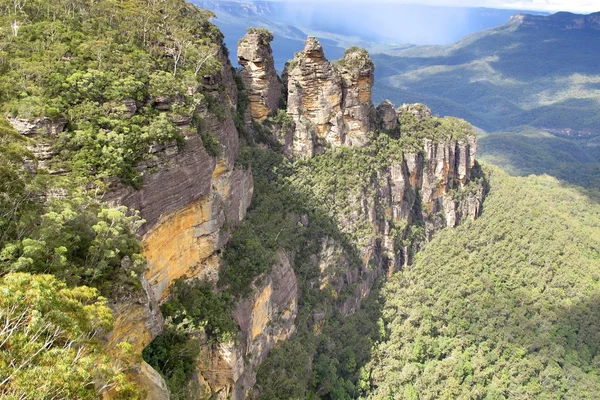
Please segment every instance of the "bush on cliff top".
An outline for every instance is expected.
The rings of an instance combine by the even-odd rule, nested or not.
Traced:
[[[0,398],[19,399],[25,398],[38,399],[62,398],[97,399],[99,387],[105,390],[112,389],[121,398],[138,398],[139,394],[125,378],[121,370],[131,362],[125,356],[129,347],[122,345],[110,360],[97,337],[111,327],[112,320],[111,311],[95,289],[84,287],[70,288],[50,275],[34,275],[23,273],[11,273],[0,277],[0,318],[2,325],[0,332]]]

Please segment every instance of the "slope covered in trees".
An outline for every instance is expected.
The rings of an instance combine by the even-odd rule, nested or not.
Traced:
[[[140,295],[140,278],[146,266],[137,231],[143,221],[136,212],[107,204],[101,199],[109,186],[118,182],[140,188],[142,179],[136,166],[147,157],[151,145],[177,142],[181,146],[183,137],[175,122],[188,117],[207,98],[194,88],[201,87],[204,77],[222,68],[215,55],[221,51],[221,33],[208,20],[213,14],[182,0],[74,1],[0,0],[0,291],[0,398],[98,398],[98,392],[108,390],[125,399],[140,396],[123,375],[132,364],[126,360],[127,344],[119,345],[108,354],[100,339],[110,331],[112,318],[106,297],[115,302]],[[160,99],[174,104],[168,109],[157,107]]]
[[[490,170],[491,190],[484,204],[484,212],[480,218],[455,229],[440,232],[417,257],[415,263],[386,284],[382,294],[386,339],[376,347],[370,366],[371,398],[433,399],[478,398],[493,399],[516,398],[572,399],[599,398],[600,320],[600,205],[576,187],[566,187],[550,176],[531,176],[527,178],[512,178],[495,168]]]

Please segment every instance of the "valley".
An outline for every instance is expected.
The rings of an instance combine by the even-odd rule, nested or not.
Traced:
[[[449,15],[463,22],[457,36],[435,46],[413,46],[385,35],[366,18],[360,31],[327,17],[341,11],[334,3],[322,5],[320,14],[305,6],[264,2],[197,2],[205,9],[183,0],[110,0],[0,1],[0,340],[0,397],[10,399],[278,399],[599,398],[600,194],[597,70],[593,49],[600,33],[598,14],[519,14],[506,23],[510,10],[417,7],[411,12],[431,14],[431,36],[421,40],[438,41],[444,27],[435,22]],[[361,7],[347,6],[348,19]],[[395,4],[398,13],[411,7]]]

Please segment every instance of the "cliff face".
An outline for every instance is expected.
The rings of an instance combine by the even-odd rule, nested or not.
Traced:
[[[200,105],[194,112],[203,118],[205,128],[214,133],[220,145],[220,154],[214,157],[206,151],[201,138],[191,126],[192,115],[179,121],[178,125],[185,138],[185,144],[158,146],[150,150],[151,156],[138,167],[145,180],[140,191],[124,186],[114,186],[109,199],[139,210],[146,222],[141,229],[148,266],[144,281],[144,296],[115,305],[116,323],[109,342],[114,344],[123,340],[137,344],[139,351],[161,332],[163,322],[157,305],[168,298],[170,285],[181,276],[218,281],[220,264],[219,253],[228,242],[232,230],[245,216],[253,194],[252,171],[237,168],[235,162],[239,149],[238,133],[229,112],[219,117],[205,105]],[[320,251],[310,258],[321,272],[317,285],[323,290],[331,286],[339,297],[338,308],[345,316],[356,312],[379,276],[397,270],[408,263],[415,250],[406,240],[411,223],[422,222],[426,238],[443,226],[454,226],[466,218],[475,218],[480,210],[483,193],[481,186],[470,185],[477,144],[474,135],[458,140],[423,139],[418,149],[406,150],[399,161],[376,172],[367,183],[368,188],[345,200],[356,207],[356,214],[340,218],[339,225],[351,228],[354,220],[367,219],[372,233],[368,241],[359,244],[361,263],[354,263],[341,244],[330,238],[322,240]],[[406,112],[420,119],[431,117],[431,111],[422,105],[406,105],[396,110],[389,101],[375,109],[372,105],[373,65],[364,49],[350,49],[342,60],[332,64],[325,57],[318,40],[309,38],[304,49],[288,66],[286,73],[288,93],[288,113],[292,120],[291,157],[309,158],[325,151],[327,147],[347,146],[362,147],[369,143],[369,133],[378,127],[399,134],[399,117]],[[199,398],[246,398],[256,381],[256,372],[275,344],[290,337],[295,331],[295,320],[298,313],[298,283],[293,267],[293,255],[280,250],[277,262],[270,271],[254,280],[252,294],[236,303],[233,317],[239,328],[236,342],[213,344],[206,339],[199,357],[195,376]],[[282,86],[274,71],[269,37],[260,32],[251,32],[241,41],[238,56],[243,68],[240,74],[250,96],[249,112],[255,120],[261,121],[278,108]],[[236,108],[237,92],[229,62],[221,53],[222,72],[205,79],[204,91],[227,109]],[[165,385],[151,367],[142,362],[135,377],[153,398],[169,397]],[[156,106],[166,110],[172,106],[172,99],[156,99]],[[314,312],[315,323],[325,322],[327,311]],[[300,218],[299,224],[311,223]]]
[[[347,51],[343,59],[333,64],[326,59],[321,44],[313,37],[309,37],[302,52],[298,53],[294,59],[287,64],[284,74],[287,82],[288,94],[287,112],[292,118],[295,124],[293,144],[293,155],[299,157],[310,157],[322,153],[327,146],[337,147],[341,145],[360,146],[366,143],[366,133],[372,129],[371,116],[373,109],[371,102],[371,90],[374,80],[374,67],[366,51],[354,48]]]
[[[215,394],[220,398],[245,399],[256,381],[256,371],[277,342],[288,339],[295,331],[294,321],[297,315],[298,299],[298,284],[287,253],[279,252],[278,261],[267,276],[262,277],[261,283],[254,286],[254,294],[238,303],[233,313],[234,319],[240,328],[236,344],[230,343],[205,347],[199,359],[198,379],[202,386],[202,392],[207,394],[206,399]]]
[[[263,121],[268,115],[273,113],[278,109],[282,96],[283,86],[275,68],[270,43],[274,37],[268,32],[257,30],[253,30],[246,34],[240,41],[238,48],[238,62],[243,68],[239,74],[248,93],[250,104],[251,117],[258,121]]]
[[[253,191],[252,171],[235,168],[235,161],[239,148],[238,134],[229,111],[221,118],[204,105],[200,105],[193,113],[202,117],[204,129],[214,133],[219,143],[220,151],[217,157],[211,156],[205,148],[199,135],[191,125],[192,115],[178,122],[179,128],[185,138],[185,145],[178,147],[175,143],[150,149],[151,157],[137,167],[143,175],[143,186],[139,191],[124,185],[115,186],[107,199],[138,210],[146,223],[141,227],[142,241],[148,265],[144,279],[145,298],[128,300],[114,305],[115,322],[110,342],[126,341],[135,344],[139,352],[161,332],[163,327],[158,304],[168,296],[168,290],[173,281],[183,276],[205,278],[214,282],[218,280],[219,260],[217,254],[229,240],[231,231],[244,217],[251,200]],[[226,110],[236,107],[237,91],[228,59],[221,53],[219,59],[223,66],[217,75],[205,78],[205,93],[214,96],[216,103],[225,106]],[[169,397],[161,388],[165,388],[162,381],[157,383],[156,374],[148,364],[141,364],[135,377],[151,393],[157,398]],[[157,108],[167,109],[173,105],[170,99],[156,99]]]

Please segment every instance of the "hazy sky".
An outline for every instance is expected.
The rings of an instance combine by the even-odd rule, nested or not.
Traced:
[[[475,7],[506,8],[515,9],[545,11],[565,11],[585,13],[600,11],[600,0],[376,0],[375,2],[406,3],[454,6]],[[320,2],[339,3],[348,3],[348,2],[368,4],[372,2],[368,0],[317,0]],[[278,0],[288,2],[301,2],[304,0]]]

